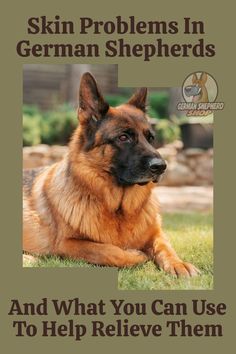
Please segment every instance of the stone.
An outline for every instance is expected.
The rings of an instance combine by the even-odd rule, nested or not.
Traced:
[[[188,160],[186,156],[181,152],[177,154],[176,157],[176,161],[183,164],[188,164]]]
[[[51,159],[55,159],[57,161],[61,160],[67,152],[68,151],[68,147],[67,146],[63,146],[55,145],[56,146],[52,146],[50,150],[50,155]]]
[[[195,157],[203,154],[206,152],[202,149],[198,148],[188,148],[190,149],[185,149],[184,152],[187,157]]]
[[[172,147],[177,150],[179,151],[183,149],[183,142],[180,140],[175,140],[175,141],[171,143],[166,145],[168,147]]]
[[[198,164],[195,171],[196,173],[196,177],[201,179],[202,180],[207,181],[208,184],[212,184],[213,182],[213,160],[212,158],[210,159],[202,159]]]
[[[194,157],[189,157],[191,158],[186,158],[187,160],[187,164],[193,171],[196,167],[197,163],[197,159]]]
[[[161,186],[154,189],[153,192],[159,200],[162,212],[168,212],[175,213],[182,212],[186,213],[195,211],[196,212],[207,212],[212,211],[213,205],[213,190],[212,186],[190,186],[166,187]]]
[[[197,164],[204,164],[212,160],[212,161],[214,160],[210,157],[209,156],[207,153],[204,154],[196,157]]]
[[[162,185],[177,186],[194,184],[195,179],[195,175],[190,168],[185,165],[175,162],[168,164],[168,166],[167,171],[163,177],[163,179],[161,182]]]
[[[163,158],[168,161],[169,161],[174,158],[176,157],[177,153],[176,149],[175,149],[172,147],[162,147],[158,149],[158,151]]]
[[[23,168],[34,168],[48,165],[55,162],[55,159],[51,160],[50,155],[51,148],[47,145],[41,144],[41,145],[29,147],[24,147],[23,150]]]
[[[209,149],[208,148],[207,152],[210,157],[213,157],[214,153],[214,152],[213,148]]]
[[[42,144],[35,146],[31,147],[31,150],[28,150],[31,156],[32,155],[44,157],[47,155],[48,155],[49,151],[50,151],[50,147],[49,146],[44,144]]]

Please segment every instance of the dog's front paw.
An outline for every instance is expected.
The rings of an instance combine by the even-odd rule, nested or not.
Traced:
[[[191,277],[196,276],[200,274],[200,270],[199,270],[193,265],[189,263],[181,261],[182,260],[173,260],[169,259],[171,260],[165,260],[165,261],[160,267],[165,271],[168,273],[169,273],[178,277]]]
[[[127,266],[132,265],[140,264],[145,262],[149,259],[148,258],[146,254],[139,250],[133,249],[127,249],[125,250],[126,258],[126,264]]]

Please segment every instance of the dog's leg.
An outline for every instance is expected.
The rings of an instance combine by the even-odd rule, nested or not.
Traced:
[[[100,265],[115,266],[120,267],[131,266],[143,263],[149,259],[143,252],[135,250],[124,250],[116,246],[109,244],[105,244],[71,238],[62,240],[55,253],[62,256],[70,257],[76,259],[82,259],[91,263]]]
[[[147,250],[147,254],[152,257],[156,265],[161,268],[165,271],[173,275],[180,276],[197,276],[200,272],[196,267],[189,263],[183,262],[178,256],[175,251],[170,244],[163,234],[158,234],[154,239],[153,246]]]

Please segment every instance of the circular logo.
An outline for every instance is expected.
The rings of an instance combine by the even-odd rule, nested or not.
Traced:
[[[185,80],[182,86],[182,94],[185,102],[204,103],[210,103],[215,102],[218,94],[218,88],[217,84],[215,80],[208,72],[198,72],[195,72],[190,74]]]

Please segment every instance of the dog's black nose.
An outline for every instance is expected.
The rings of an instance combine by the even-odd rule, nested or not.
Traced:
[[[156,158],[151,158],[148,163],[149,168],[152,173],[158,173],[160,174],[164,172],[167,166],[165,161],[163,159],[159,158],[154,157]]]

